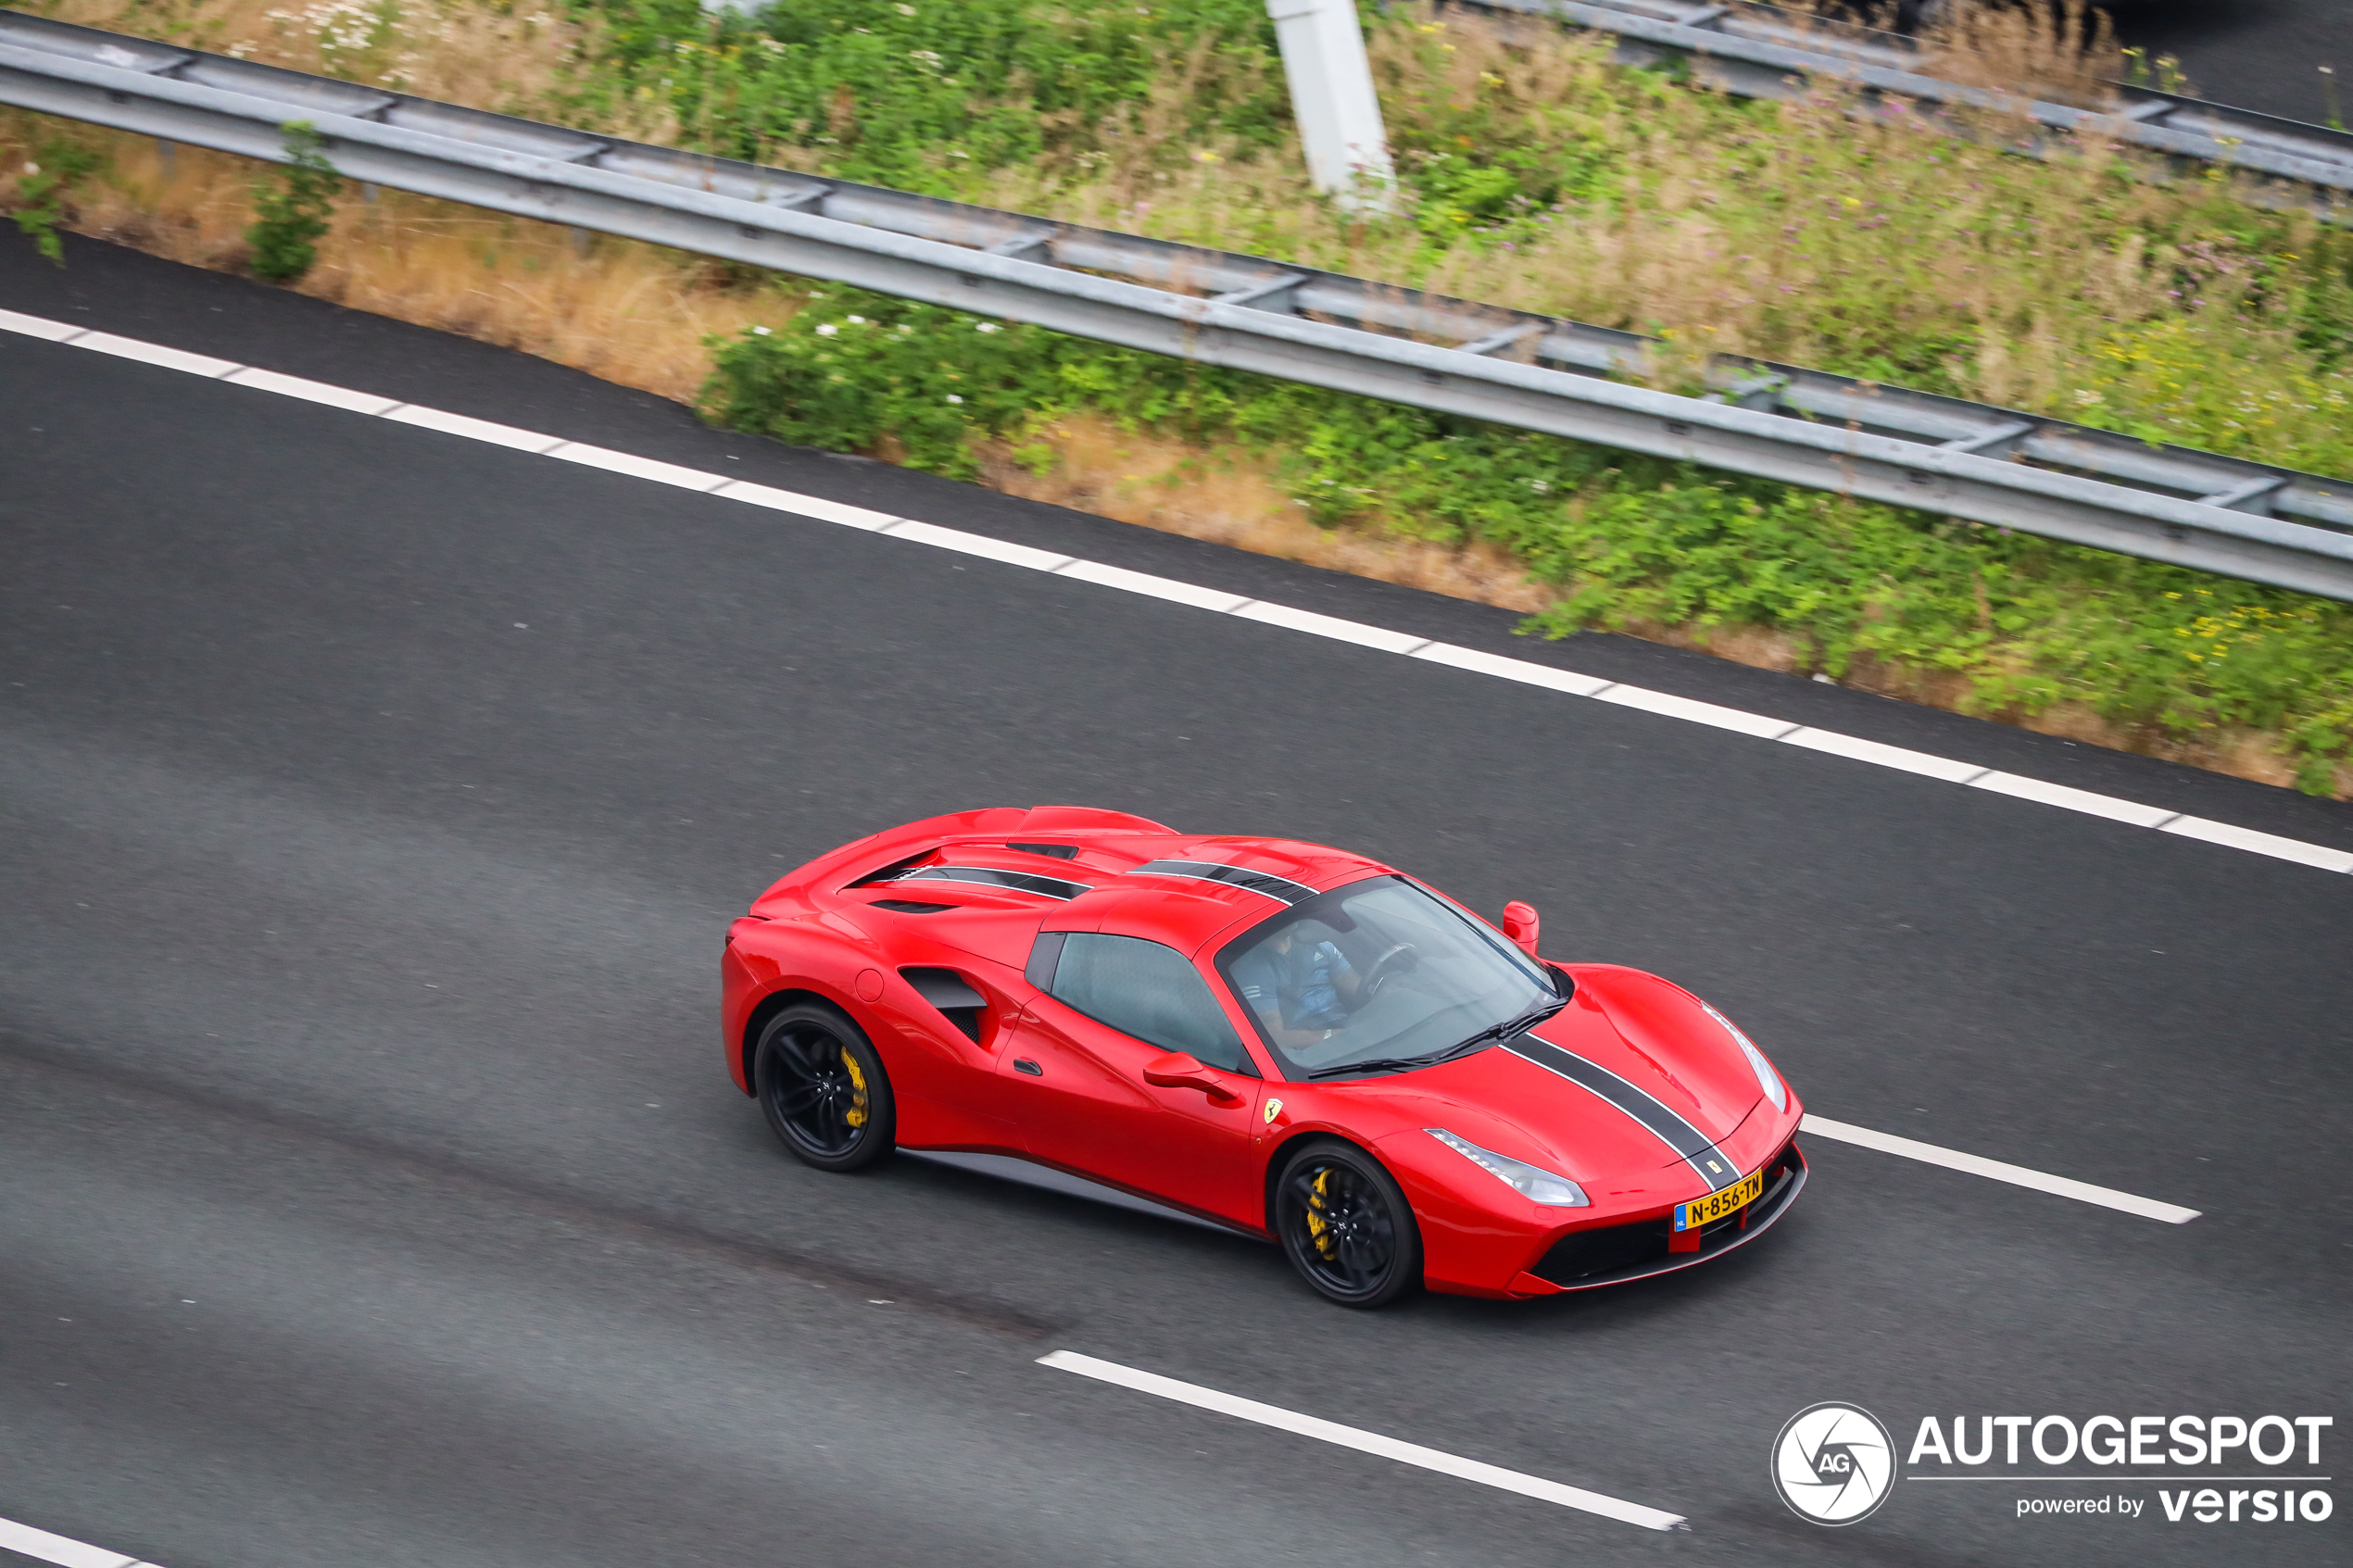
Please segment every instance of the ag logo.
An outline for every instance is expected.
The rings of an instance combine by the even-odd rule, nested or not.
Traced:
[[[1811,1522],[1832,1526],[1849,1524],[1869,1516],[1883,1503],[1894,1478],[1894,1443],[1886,1428],[1869,1411],[1844,1403],[1826,1402],[1808,1407],[1789,1420],[1775,1440],[1771,1456],[1772,1477],[1782,1500],[1795,1512]]]

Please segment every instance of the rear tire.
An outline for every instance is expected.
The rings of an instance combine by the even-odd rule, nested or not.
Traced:
[[[1307,1283],[1329,1301],[1361,1310],[1383,1307],[1422,1282],[1422,1252],[1417,1224],[1402,1189],[1378,1160],[1353,1145],[1325,1139],[1302,1148],[1287,1162],[1276,1188],[1277,1232],[1288,1259]]]
[[[786,1007],[768,1022],[754,1051],[755,1095],[773,1131],[793,1155],[813,1167],[833,1172],[851,1172],[868,1164],[894,1148],[895,1103],[886,1069],[864,1033],[842,1012],[821,1002],[801,1002]]]

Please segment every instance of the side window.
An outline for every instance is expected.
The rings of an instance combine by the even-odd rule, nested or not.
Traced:
[[[1048,991],[1073,1009],[1127,1035],[1167,1050],[1188,1052],[1206,1065],[1253,1076],[1257,1073],[1239,1038],[1197,969],[1174,949],[1151,941],[1103,934],[1074,933],[1064,938]]]

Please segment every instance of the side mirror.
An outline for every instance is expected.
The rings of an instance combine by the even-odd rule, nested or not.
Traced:
[[[1148,1084],[1162,1087],[1196,1089],[1205,1094],[1213,1103],[1224,1105],[1242,1104],[1242,1097],[1227,1088],[1204,1065],[1189,1053],[1176,1052],[1156,1058],[1145,1064],[1142,1075]]]
[[[1520,901],[1513,901],[1506,904],[1504,910],[1503,926],[1505,935],[1532,958],[1540,959],[1539,950],[1541,922],[1539,913],[1532,905]]]

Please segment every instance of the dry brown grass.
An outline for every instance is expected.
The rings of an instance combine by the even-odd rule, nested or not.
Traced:
[[[1919,72],[1940,80],[2091,107],[2103,107],[2113,97],[2108,82],[2123,75],[2126,61],[2107,12],[2086,0],[1950,0],[1919,31]],[[1826,46],[1833,47],[1858,24],[1892,31],[1897,8],[1891,3],[1858,6],[1830,0],[1772,0],[1795,19],[1815,19]]]
[[[313,268],[295,287],[315,297],[522,350],[614,381],[691,403],[709,368],[702,340],[779,314],[774,293],[735,282],[723,268],[653,247],[601,236],[584,245],[567,229],[386,191],[371,203],[348,195]],[[72,229],[192,265],[242,271],[255,169],[243,159],[182,147],[166,163],[152,140],[95,132],[85,138],[107,150],[111,174],[78,194]],[[24,156],[24,126],[0,120],[0,157]]]
[[[2093,8],[2085,0],[2011,0],[2001,5],[1972,0],[1951,6],[1921,31],[1922,71],[1942,80],[2003,91],[2030,90],[2038,97],[2095,109],[2113,102],[2112,82],[2124,76],[2126,62],[2107,11]]]
[[[1503,551],[1478,543],[1460,549],[1349,529],[1323,530],[1308,521],[1276,480],[1272,459],[1233,446],[1204,448],[1151,433],[1126,430],[1101,416],[1079,414],[1060,419],[1040,433],[1054,452],[1055,464],[1042,475],[1014,463],[1007,452],[991,453],[984,482],[1004,492],[1231,546],[1522,611],[1542,609],[1554,595],[1528,580],[1526,567]]]
[[[557,6],[485,5],[477,0],[412,0],[392,12],[359,0],[54,0],[45,13],[69,22],[141,35],[264,63],[507,112],[544,115],[560,99],[588,34]]]

